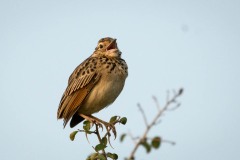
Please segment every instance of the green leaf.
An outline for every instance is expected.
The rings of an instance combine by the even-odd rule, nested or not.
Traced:
[[[145,148],[147,153],[149,153],[151,151],[151,147],[150,144],[149,144],[145,141],[146,142],[142,142],[141,145]]]
[[[124,117],[120,119],[120,123],[124,125],[127,123],[127,119],[128,118]]]
[[[124,138],[125,140],[126,134],[122,134],[120,138],[120,142],[123,142]]]
[[[114,160],[118,159],[118,155],[114,153],[107,153],[107,157],[108,157]]]
[[[98,159],[101,160],[106,160],[106,159],[102,154],[98,154]]]
[[[88,156],[86,160],[96,160],[98,157],[98,153],[92,153],[92,154]]]
[[[73,131],[70,135],[70,139],[73,141],[75,139],[75,135],[79,132],[77,131]]]
[[[161,138],[159,137],[154,137],[152,140],[151,144],[153,148],[158,149],[160,146],[161,142]]]
[[[84,121],[83,124],[83,128],[85,131],[89,131],[91,127],[91,125],[90,121]]]
[[[117,120],[118,116],[115,116],[111,117],[110,121],[109,122],[109,123],[113,123]]]
[[[96,152],[97,152],[107,147],[105,146],[107,145],[99,144],[95,146],[95,148]]]
[[[107,143],[107,138],[105,137],[104,136],[101,140],[101,144],[105,145],[106,147]]]

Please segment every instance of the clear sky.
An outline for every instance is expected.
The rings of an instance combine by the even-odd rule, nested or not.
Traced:
[[[74,68],[91,54],[100,38],[108,36],[117,38],[118,45],[122,52],[122,56],[127,62],[129,66],[129,75],[124,90],[114,104],[95,115],[105,120],[114,115],[128,116],[128,122],[126,126],[117,128],[119,134],[129,130],[135,135],[142,133],[144,129],[144,123],[136,105],[140,101],[150,119],[157,111],[151,98],[152,94],[159,98],[160,104],[164,104],[167,89],[177,89],[181,87],[185,87],[185,93],[180,99],[182,107],[173,112],[167,112],[162,119],[162,123],[153,130],[150,135],[160,135],[165,139],[176,141],[177,145],[162,144],[161,149],[153,152],[148,158],[142,148],[137,151],[137,159],[188,160],[224,160],[228,159],[235,160],[240,159],[240,99],[240,0],[170,0],[166,1],[160,0],[134,0],[130,1],[124,0],[87,1],[75,0],[20,0],[0,0],[0,91],[1,102],[0,111],[1,122],[0,133],[0,160],[49,160],[84,159],[92,150],[91,145],[95,144],[93,138],[89,146],[83,134],[77,136],[75,142],[69,141],[69,135],[74,129],[67,128],[63,130],[62,121],[57,121],[56,114],[59,102],[67,83],[68,78]],[[124,144],[119,144],[118,140],[112,142],[115,149],[110,151],[118,153],[121,159],[129,154],[133,147],[132,142],[127,138]]]

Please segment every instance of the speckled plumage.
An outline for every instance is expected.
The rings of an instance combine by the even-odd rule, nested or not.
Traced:
[[[117,46],[116,39],[108,37],[99,40],[98,45],[95,50],[93,54],[79,65],[73,72],[69,78],[68,85],[63,95],[59,105],[57,116],[58,119],[64,118],[64,128],[71,118],[70,126],[73,127],[82,121],[84,119],[78,114],[90,115],[99,111],[114,102],[122,90],[124,86],[125,80],[128,74],[128,70],[126,62],[121,58],[121,53]]]

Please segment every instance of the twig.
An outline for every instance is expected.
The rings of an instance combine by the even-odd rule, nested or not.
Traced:
[[[173,111],[180,107],[181,104],[179,103],[177,103],[174,107],[166,109],[169,111]]]
[[[162,122],[160,118],[159,120],[154,123],[154,125],[156,125]]]
[[[97,132],[95,131],[89,131],[87,132],[97,134]],[[85,132],[87,131],[83,130],[78,129],[79,132],[82,132],[87,133]]]
[[[168,89],[167,91],[166,95],[167,93],[166,100],[167,101],[169,101],[170,93],[170,91]]]
[[[176,142],[168,140],[164,140],[166,139],[162,140],[162,142],[172,144],[170,145],[175,145],[176,143]]]
[[[141,113],[143,117],[144,121],[144,122],[147,128],[148,124],[147,119],[145,113],[142,108],[140,104],[138,102],[138,105],[136,106],[138,106]]]
[[[159,111],[160,110],[160,106],[158,101],[156,97],[154,96],[152,96],[153,99],[155,103],[158,110]]]

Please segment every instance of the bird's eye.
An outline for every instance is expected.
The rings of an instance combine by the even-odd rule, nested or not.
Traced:
[[[101,45],[100,43],[99,48],[102,49],[103,47],[102,43]]]

